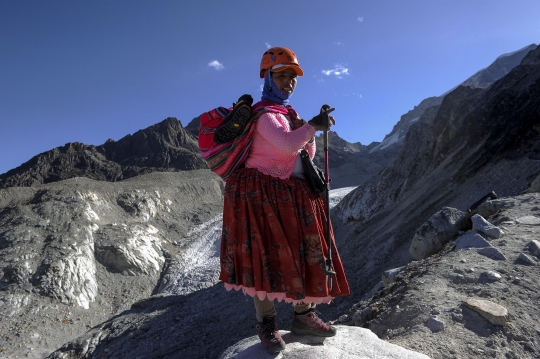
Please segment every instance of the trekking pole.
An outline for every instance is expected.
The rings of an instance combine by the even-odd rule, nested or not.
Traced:
[[[332,255],[331,240],[330,233],[331,235],[330,226],[331,226],[330,219],[330,207],[329,198],[330,182],[329,169],[328,146],[328,129],[323,132],[324,145],[325,169],[325,178],[326,186],[325,201],[326,209],[327,229],[326,233],[328,249],[328,255],[325,264],[325,273],[328,277],[328,282],[329,292],[332,288],[332,276],[337,273],[332,269]],[[331,108],[327,105],[323,105],[321,111],[325,112]],[[327,117],[328,122],[331,120]]]

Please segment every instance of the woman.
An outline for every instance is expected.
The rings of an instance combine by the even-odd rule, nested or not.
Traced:
[[[349,289],[340,258],[332,237],[332,259],[334,267],[333,285],[330,291],[324,271],[327,249],[327,215],[324,202],[309,186],[304,178],[299,152],[304,147],[312,159],[315,153],[314,134],[319,130],[328,130],[335,121],[331,116],[317,116],[308,122],[300,119],[288,101],[297,84],[297,76],[304,75],[295,54],[290,49],[280,47],[270,49],[264,53],[261,61],[260,76],[264,81],[262,100],[252,107],[252,114],[262,112],[256,124],[249,155],[244,167],[233,172],[227,180],[224,197],[223,226],[221,248],[221,279],[228,290],[241,290],[254,298],[259,338],[269,353],[280,352],[285,346],[274,319],[276,312],[273,300],[289,302],[294,306],[295,315],[290,330],[295,334],[305,335],[332,336],[336,334],[336,329],[322,321],[315,311],[315,305],[322,303],[330,303],[334,297],[348,295]]]

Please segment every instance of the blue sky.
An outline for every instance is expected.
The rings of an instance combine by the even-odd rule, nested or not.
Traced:
[[[166,1],[162,0],[0,0],[0,174],[16,167],[38,154],[70,142],[100,145],[110,138],[116,140],[171,117],[176,117],[185,125],[202,112],[221,105],[228,106],[245,92],[260,100],[259,62],[267,46],[285,46],[294,50],[306,75],[300,79],[290,102],[303,118],[310,119],[325,102],[336,108],[334,114],[338,124],[333,128],[344,140],[366,144],[382,140],[402,116],[426,97],[440,95],[491,63],[500,55],[518,50],[532,43],[540,43],[540,0],[410,0],[406,1],[318,0],[261,1],[235,0]]]

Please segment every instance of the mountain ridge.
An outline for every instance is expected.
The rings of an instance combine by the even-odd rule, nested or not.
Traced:
[[[200,155],[196,139],[182,127],[181,123],[176,118],[170,117],[158,123],[126,136],[117,141],[109,140],[100,146],[88,145],[76,142],[64,145],[38,155],[18,167],[0,175],[0,189],[15,186],[28,186],[58,181],[79,176],[83,176],[93,179],[112,182],[134,177],[138,175],[155,171],[182,171],[208,168],[205,162]]]
[[[419,104],[402,116],[393,128],[391,132],[385,136],[381,143],[370,151],[375,151],[379,149],[384,149],[395,144],[401,144],[410,126],[418,120],[426,109],[433,106],[439,106],[446,95],[460,86],[465,86],[473,88],[486,88],[504,76],[520,63],[527,54],[539,45],[532,44],[510,53],[501,55],[492,63],[487,67],[478,71],[460,84],[442,95],[429,97],[423,100]]]

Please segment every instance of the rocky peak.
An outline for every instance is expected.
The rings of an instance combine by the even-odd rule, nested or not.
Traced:
[[[515,67],[520,64],[523,59],[530,51],[534,50],[538,46],[535,44],[531,44],[517,51],[499,56],[494,62],[487,67],[477,72],[461,84],[464,86],[485,88],[506,75]]]
[[[38,155],[16,168],[0,176],[0,189],[15,186],[29,186],[53,182],[75,177],[85,177],[105,181],[116,181],[155,171],[181,171],[207,168],[206,163],[200,155],[196,139],[182,127],[181,123],[175,117],[169,117],[161,122],[116,141],[109,139],[103,144],[99,146],[87,145],[80,143],[69,143]]]
[[[400,145],[408,131],[410,126],[418,121],[427,108],[440,105],[442,101],[443,97],[430,97],[425,99],[411,110],[402,116],[398,122],[393,128],[391,132],[387,135],[385,137],[381,143],[371,148],[370,152],[372,153],[377,151],[386,149],[396,144]]]
[[[529,51],[525,57],[523,59],[521,63],[521,65],[538,65],[538,64],[540,61],[540,55],[538,51]]]
[[[465,86],[473,88],[486,88],[509,73],[515,67],[519,65],[524,58],[533,50],[537,48],[537,44],[532,44],[517,51],[499,56],[495,61],[486,68],[479,71],[460,84],[459,86]],[[418,121],[426,110],[433,106],[439,106],[442,102],[445,96],[456,89],[455,88],[440,96],[430,97],[421,101],[421,103],[415,107],[402,117],[392,130],[383,140],[380,144],[370,149],[373,152],[395,145],[401,146],[402,142],[408,131],[411,125]]]
[[[445,96],[440,106],[429,108],[416,123],[411,126],[402,146],[393,163],[384,170],[374,183],[368,184],[355,200],[351,198],[351,205],[357,206],[361,204],[363,209],[351,218],[369,218],[367,208],[379,209],[383,206],[389,206],[407,197],[407,192],[417,190],[420,185],[426,190],[436,183],[444,184],[445,191],[433,188],[433,199],[445,197],[444,193],[476,177],[480,171],[487,170],[486,166],[493,168],[495,163],[506,166],[511,166],[504,161],[510,158],[532,161],[528,169],[520,168],[528,179],[522,178],[520,185],[499,181],[498,186],[501,193],[519,193],[528,187],[539,170],[536,161],[538,157],[540,132],[535,124],[539,121],[540,91],[538,80],[540,76],[540,66],[520,65],[513,69],[509,74],[486,89],[460,86]],[[425,182],[428,177],[433,177],[433,183]],[[485,193],[495,188],[486,188]],[[538,47],[532,54],[540,52]]]

